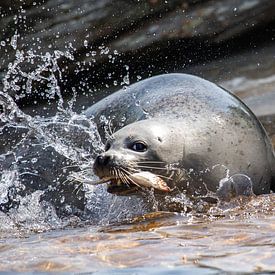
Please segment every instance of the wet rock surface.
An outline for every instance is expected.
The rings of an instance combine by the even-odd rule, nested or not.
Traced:
[[[1,6],[1,70],[3,77],[9,63],[15,61],[15,50],[40,54],[48,52],[69,50],[73,52],[75,62],[67,62],[64,57],[59,60],[60,67],[67,72],[60,84],[63,88],[63,92],[71,93],[69,87],[87,79],[91,84],[76,89],[79,93],[101,83],[112,85],[113,81],[121,78],[121,72],[125,73],[124,65],[130,66],[130,81],[137,81],[136,76],[148,77],[149,75],[187,69],[192,65],[200,63],[207,63],[213,60],[225,58],[244,49],[257,47],[267,41],[273,41],[272,30],[275,24],[274,11],[275,5],[273,1],[243,0],[231,1],[227,0],[219,1],[196,0],[177,1],[155,1],[151,0],[133,1],[87,0],[78,2],[61,0],[57,2],[52,0],[35,2],[17,0],[11,6],[9,0]],[[34,67],[34,63],[25,61],[21,65],[22,71],[29,73]],[[45,89],[45,83],[41,86],[37,84],[39,92]],[[24,80],[18,78],[17,83],[24,85]],[[9,90],[10,94],[14,95],[15,91]]]

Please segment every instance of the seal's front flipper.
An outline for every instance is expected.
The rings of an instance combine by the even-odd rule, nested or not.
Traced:
[[[227,201],[231,199],[232,198],[239,196],[251,196],[254,194],[253,191],[253,185],[251,179],[247,176],[243,174],[236,174],[228,178],[224,178],[220,180],[219,185],[217,192],[218,197],[223,200]]]

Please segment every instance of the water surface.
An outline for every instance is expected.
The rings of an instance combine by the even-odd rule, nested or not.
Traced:
[[[107,270],[126,273],[131,271],[137,273],[148,272],[173,271],[177,274],[184,272],[196,272],[200,271],[204,274],[214,273],[218,271],[237,272],[270,272],[275,270],[275,195],[262,195],[254,198],[239,200],[210,209],[207,214],[196,214],[153,213],[124,223],[103,226],[79,225],[61,230],[55,230],[42,233],[36,233],[16,232],[17,236],[3,236],[0,245],[1,260],[0,270],[13,271],[74,272],[102,272]]]

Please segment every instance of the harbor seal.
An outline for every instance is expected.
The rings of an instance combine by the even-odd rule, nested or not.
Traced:
[[[102,140],[106,142],[105,151],[97,156],[94,165],[94,172],[100,178],[109,182],[108,187],[109,192],[119,194],[138,193],[142,184],[131,177],[132,174],[147,171],[164,181],[172,192],[184,192],[192,196],[206,195],[210,193],[216,193],[220,198],[228,199],[236,195],[244,195],[269,193],[274,188],[275,180],[275,163],[273,149],[264,129],[258,120],[245,104],[232,94],[218,86],[206,80],[192,75],[182,74],[169,74],[153,77],[135,84],[123,90],[117,92],[99,102],[86,111],[86,115],[92,117],[106,131],[101,131]],[[107,127],[117,130],[113,133],[108,132]]]

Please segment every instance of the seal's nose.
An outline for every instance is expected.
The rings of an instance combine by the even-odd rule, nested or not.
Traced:
[[[98,166],[105,166],[109,164],[111,158],[109,157],[111,156],[105,155],[100,155],[96,157],[95,161],[95,165]]]

